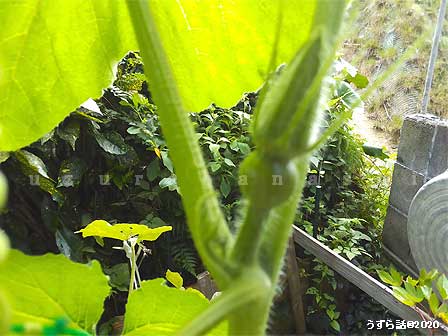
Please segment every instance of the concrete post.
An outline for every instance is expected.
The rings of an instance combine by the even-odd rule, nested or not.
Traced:
[[[386,250],[393,258],[397,258],[413,270],[418,271],[410,251],[407,233],[407,218],[410,204],[414,196],[424,183],[448,169],[448,121],[444,121],[435,116],[427,114],[414,114],[406,117],[402,126],[397,158],[394,169],[388,209],[383,231],[383,242]]]

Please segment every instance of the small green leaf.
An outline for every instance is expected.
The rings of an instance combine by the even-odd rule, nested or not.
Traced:
[[[216,172],[217,171],[221,168],[221,164],[217,162],[210,162],[209,165],[212,172]]]
[[[231,167],[235,167],[235,165],[232,160],[228,159],[229,158],[224,158],[224,162],[227,163],[225,164]]]
[[[9,152],[1,151],[0,152],[0,163],[2,163],[6,161],[10,156],[10,153]]]
[[[21,150],[14,152],[14,156],[20,163],[22,172],[30,178],[36,186],[50,194],[54,200],[61,204],[63,201],[63,196],[56,188],[55,181],[49,177],[47,169],[45,163],[37,156],[32,153],[25,150]]]
[[[168,155],[168,152],[166,151],[161,151],[162,161],[165,167],[173,174],[174,172],[174,170],[172,162]]]
[[[238,142],[237,145],[239,149],[243,155],[248,155],[250,152],[250,148],[248,144],[242,142]]]
[[[152,241],[156,240],[162,233],[173,230],[171,226],[164,226],[153,229],[141,224],[135,224],[121,223],[113,225],[104,220],[95,220],[84,228],[75,233],[82,233],[83,237],[97,236],[100,237],[116,239],[124,241],[134,236],[138,235],[138,242],[143,240]]]
[[[330,322],[330,326],[335,330],[339,332],[340,332],[340,326],[337,320],[333,320]]]
[[[367,77],[363,75],[358,72],[353,78],[350,74],[347,74],[346,78],[349,82],[354,84],[358,89],[362,89],[366,87],[369,83],[369,81]]]
[[[177,288],[179,289],[183,287],[183,279],[181,275],[177,272],[172,272],[172,271],[168,269],[166,272],[165,278],[172,284]]]
[[[411,286],[415,286],[417,285],[419,281],[415,279],[414,279],[410,276],[409,275],[406,279],[406,282],[410,284]]]
[[[153,181],[160,175],[160,165],[158,159],[153,159],[146,169],[146,173],[148,180],[152,182]]]
[[[435,278],[439,276],[440,272],[439,274],[438,270],[434,269],[427,273],[425,269],[421,269],[420,271],[419,282],[424,285],[427,285],[431,283]]]
[[[129,287],[130,275],[129,263],[120,263],[110,267],[104,267],[104,273],[109,276],[109,282],[110,286],[121,291],[127,291]]]
[[[219,152],[220,146],[216,144],[215,144],[211,143],[213,144],[209,144],[209,149],[211,153],[215,156],[218,156],[219,158],[220,154]]]
[[[385,152],[385,148],[383,147],[377,147],[366,144],[362,146],[364,153],[372,157],[378,158],[382,160],[389,158],[389,155]]]
[[[16,158],[26,167],[31,169],[32,171],[49,180],[51,180],[51,179],[48,175],[48,173],[47,168],[45,164],[39,157],[32,153],[25,150],[21,150],[17,152],[15,152],[15,154]]]
[[[390,269],[390,273],[392,277],[396,283],[401,283],[403,279],[402,275],[394,268],[396,267],[391,266]]]
[[[231,190],[231,188],[226,178],[222,178],[221,181],[220,186],[220,190],[223,196],[226,198],[229,194]]]
[[[235,140],[231,142],[230,145],[229,145],[232,150],[236,151],[240,150],[239,147],[238,142]]]
[[[155,216],[150,220],[149,227],[154,228],[165,226],[166,226],[166,223],[160,218]]]
[[[59,172],[58,181],[57,187],[74,187],[78,186],[87,168],[85,162],[80,159],[76,157],[71,157],[71,158],[63,161],[60,168]]]
[[[98,236],[94,236],[94,238],[97,244],[101,246],[102,247],[104,247],[104,240],[103,238]]]
[[[447,300],[448,298],[448,280],[444,273],[438,278],[437,283],[437,288],[443,300]]]
[[[175,175],[171,175],[171,176],[164,178],[159,182],[159,186],[163,189],[163,188],[167,188],[171,191],[177,190],[178,186],[177,183],[177,179]]]
[[[443,303],[438,307],[437,311],[436,316],[442,318],[442,320],[446,323],[448,320],[448,305],[447,303]]]
[[[80,125],[78,120],[70,119],[70,121],[66,124],[64,124],[58,127],[56,132],[59,137],[64,140],[68,142],[74,152],[75,150],[77,138],[78,140],[80,133]]]
[[[129,145],[125,143],[123,137],[117,132],[113,131],[102,133],[94,129],[93,130],[94,138],[100,147],[105,151],[111,154],[116,155],[123,155],[127,153],[129,149]]]
[[[433,292],[430,296],[429,301],[429,305],[432,312],[435,316],[436,316],[439,306],[439,301],[436,294],[434,293]]]
[[[428,286],[429,285],[425,285],[421,287],[421,290],[424,296],[427,300],[429,300],[432,293],[432,287]]]
[[[311,164],[317,169],[319,167],[319,163],[320,161],[317,157],[313,156],[311,156],[310,159]]]
[[[400,275],[400,280],[394,279],[392,275],[389,273],[385,271],[381,270],[376,270],[377,273],[379,277],[384,283],[394,286],[400,286],[402,281]]]
[[[408,277],[404,283],[405,289],[408,294],[408,295],[412,297],[413,301],[417,302],[421,302],[424,298],[424,295],[420,287],[415,287],[416,285],[416,280],[412,279],[413,278]]]
[[[142,129],[138,127],[132,126],[127,129],[127,133],[133,135],[141,133]]]
[[[354,253],[350,250],[346,251],[345,252],[345,253],[347,257],[350,261],[355,257],[356,257],[357,254]]]
[[[416,304],[416,301],[414,301],[413,296],[409,295],[409,294],[404,288],[393,286],[392,288],[394,297],[404,304],[412,307],[413,306]]]

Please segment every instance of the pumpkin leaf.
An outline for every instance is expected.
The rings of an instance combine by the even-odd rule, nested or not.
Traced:
[[[83,238],[94,236],[104,238],[108,238],[117,239],[123,241],[135,236],[138,235],[138,239],[137,242],[144,241],[153,241],[159,238],[162,233],[173,230],[171,226],[163,226],[155,228],[150,228],[142,224],[135,224],[121,223],[113,225],[104,220],[95,220],[84,228],[75,233],[82,233]]]
[[[42,256],[28,256],[17,250],[11,250],[8,259],[0,267],[0,288],[6,297],[12,308],[11,324],[35,323],[41,325],[53,324],[54,319],[65,318],[69,321],[68,327],[91,332],[102,314],[104,300],[110,291],[107,277],[103,274],[99,263],[95,260],[89,265],[74,263],[62,255],[47,254]]]
[[[134,291],[130,294],[126,308],[126,312],[123,333],[124,336],[156,335],[160,336],[176,334],[178,330],[209,306],[209,301],[196,291],[184,290],[175,288],[171,288],[164,285],[165,279],[155,279],[148,281],[143,281],[140,288]],[[223,323],[208,333],[207,335],[227,335],[227,325]]]
[[[0,13],[0,20],[6,28],[0,32],[1,49],[0,58],[0,90],[2,97],[0,104],[0,151],[12,151],[29,144],[50,131],[72,111],[74,111],[90,97],[95,98],[101,95],[101,90],[112,82],[114,62],[118,61],[128,50],[138,50],[125,1],[105,0],[88,1],[82,0],[44,2],[37,0],[3,1]],[[273,47],[279,18],[277,1],[267,0],[253,0],[230,2],[215,0],[189,1],[160,0],[151,2],[155,20],[172,67],[177,86],[188,111],[200,111],[213,102],[220,106],[231,107],[244,93],[257,90],[267,77]],[[282,4],[281,38],[276,49],[276,64],[287,62],[303,44],[307,40],[316,10],[316,2],[307,0],[288,0]]]
[[[177,272],[172,272],[172,271],[168,269],[166,272],[165,278],[178,289],[183,287],[183,279],[181,275]]]

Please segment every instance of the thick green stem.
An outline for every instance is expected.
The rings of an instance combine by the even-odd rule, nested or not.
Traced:
[[[163,130],[176,171],[177,180],[182,194],[182,200],[187,217],[189,226],[199,253],[221,288],[225,288],[231,279],[230,271],[216,260],[223,260],[232,241],[232,237],[219,206],[212,183],[199,147],[192,124],[182,104],[169,63],[159,36],[150,8],[149,1],[141,0],[128,0],[127,2],[145,66],[145,72],[148,76],[153,96],[158,108],[158,112]],[[197,216],[196,210],[200,207],[207,209],[207,216]],[[207,199],[203,200],[203,195],[208,195]]]
[[[266,334],[266,328],[272,299],[275,292],[273,287],[270,290],[265,292],[262,298],[249,304],[247,304],[236,310],[233,313],[229,318],[229,330],[228,334],[234,336],[260,336]]]
[[[297,161],[297,169],[299,173],[299,182],[293,195],[288,202],[276,208],[272,211],[266,224],[266,232],[261,247],[261,252],[260,254],[261,262],[266,272],[270,275],[272,283],[277,283],[278,278],[282,265],[284,255],[286,251],[287,243],[292,229],[292,225],[296,211],[298,202],[300,201],[302,190],[306,180],[306,176],[308,169],[308,157],[304,157]]]
[[[268,209],[261,209],[257,207],[255,202],[250,202],[246,210],[246,216],[239,230],[235,244],[232,249],[231,260],[238,264],[247,265],[254,265],[257,261],[257,257],[259,253],[259,249],[264,231],[264,223],[267,217]]]
[[[231,319],[235,316],[235,312],[239,312],[244,311],[244,314],[239,316],[241,319],[242,315],[246,321],[247,311],[253,310],[258,312],[258,309],[253,307],[260,307],[260,303],[266,300],[266,294],[271,286],[265,274],[254,268],[247,272],[251,276],[243,276],[235,280],[235,286],[224,292],[213,303],[210,307],[198,316],[181,331],[178,335],[193,336],[197,336],[204,335],[214,327],[221,321],[231,314]],[[245,334],[254,335],[255,326],[259,326],[261,321],[257,321],[260,323],[251,324],[250,332]],[[254,277],[254,274],[260,274],[260,277]],[[229,335],[235,335],[234,333],[229,331]],[[256,312],[254,316],[260,316]]]

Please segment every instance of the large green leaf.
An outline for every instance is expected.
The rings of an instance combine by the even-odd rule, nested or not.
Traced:
[[[13,150],[26,145],[42,136],[55,126],[70,112],[74,110],[90,97],[97,97],[101,95],[101,89],[108,86],[112,80],[113,61],[123,56],[127,50],[136,48],[124,1],[102,0],[21,0],[19,1],[2,1],[0,8],[0,20],[3,28],[0,32],[0,146],[3,150]]]
[[[232,1],[210,0],[189,1],[183,0],[159,0],[150,2],[160,31],[163,44],[168,55],[182,96],[187,110],[199,111],[213,102],[220,106],[229,107],[237,102],[242,93],[257,89],[266,78],[270,59],[274,44],[280,7],[283,13],[281,36],[277,50],[277,63],[289,61],[297,50],[307,39],[314,13],[316,1],[302,0],[275,1],[269,0],[246,0]]]
[[[124,326],[123,335],[127,336],[154,335],[160,336],[167,335],[173,335],[182,327],[189,322],[201,312],[206,309],[209,304],[208,300],[195,290],[183,290],[164,286],[164,279],[154,279],[156,280],[143,281],[140,289],[133,291],[130,296],[126,308],[126,312]],[[222,324],[208,334],[210,335],[226,335],[226,325]]]
[[[26,145],[44,135],[54,127],[68,114],[90,97],[97,97],[112,80],[112,65],[129,50],[138,49],[132,32],[125,1],[105,0],[21,0],[17,1],[3,1],[0,10],[0,20],[3,28],[0,32],[0,150],[15,150]],[[275,1],[269,0],[248,0],[232,1],[210,0],[187,1],[183,0],[157,0],[151,2],[165,48],[168,54],[181,95],[188,110],[199,111],[214,102],[221,106],[230,106],[238,100],[242,93],[257,89],[266,77],[270,58],[274,44],[279,8],[284,12],[276,63],[287,62],[308,37],[316,1],[304,0]]]
[[[63,317],[69,319],[69,327],[84,330],[91,332],[99,319],[103,310],[103,301],[110,291],[107,278],[102,272],[99,263],[95,261],[90,266],[72,262],[62,255],[47,254],[42,256],[28,256],[16,250],[11,250],[8,259],[0,265],[0,289],[6,296],[12,307],[12,323],[25,323],[30,322],[42,325],[49,325],[53,324],[54,319]]]

